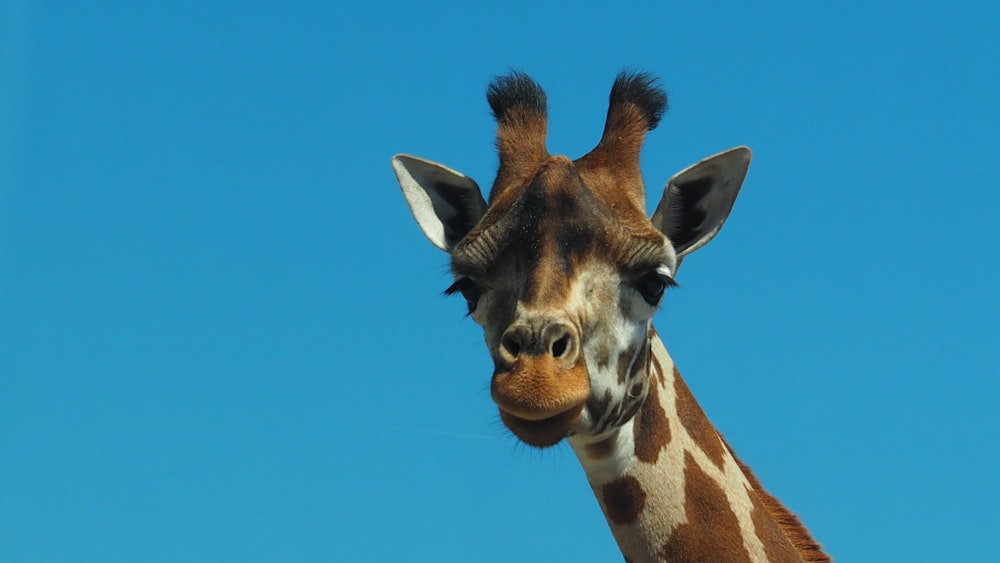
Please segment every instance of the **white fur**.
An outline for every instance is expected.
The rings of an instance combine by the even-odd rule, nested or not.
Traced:
[[[442,165],[425,159],[403,154],[393,156],[391,163],[404,196],[417,223],[427,238],[438,248],[447,251],[451,249],[446,237],[445,224],[450,221],[458,220],[463,212],[449,203],[440,193],[441,186],[450,186],[466,192],[474,208],[473,224],[485,213],[487,205],[476,182],[464,174]]]

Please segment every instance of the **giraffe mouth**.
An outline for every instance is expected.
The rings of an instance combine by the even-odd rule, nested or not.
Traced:
[[[523,442],[534,447],[543,448],[555,445],[565,437],[570,429],[579,418],[584,407],[582,403],[558,414],[539,420],[530,420],[516,416],[500,408],[499,410],[501,419],[505,426],[519,439]]]

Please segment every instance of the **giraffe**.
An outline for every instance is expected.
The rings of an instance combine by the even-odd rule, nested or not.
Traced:
[[[639,155],[646,133],[656,127],[667,107],[667,96],[650,74],[624,70],[614,80],[603,134],[595,149],[575,160],[547,153],[547,101],[542,88],[525,74],[515,71],[492,80],[486,95],[497,124],[496,141],[500,164],[487,200],[473,179],[441,164],[400,153],[391,162],[415,221],[432,244],[449,253],[454,282],[445,292],[464,296],[472,319],[481,326],[494,367],[490,389],[503,423],[522,442],[542,449],[566,439],[575,453],[626,561],[786,562],[830,560],[796,516],[766,492],[709,421],[684,382],[651,322],[684,257],[711,241],[727,219],[749,167],[751,151],[739,146],[699,161],[670,178],[655,212],[647,218]]]

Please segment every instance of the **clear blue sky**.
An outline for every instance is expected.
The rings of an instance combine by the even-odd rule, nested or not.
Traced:
[[[550,151],[577,157],[600,137],[610,81],[626,66],[659,74],[670,95],[670,110],[643,150],[644,175],[653,195],[674,172],[706,155],[744,143],[756,156],[731,219],[714,243],[688,260],[655,323],[706,412],[770,490],[791,507],[840,561],[997,561],[1000,293],[1000,191],[996,188],[1000,121],[1000,18],[995,2],[936,8],[910,2],[717,3],[694,9],[661,2],[491,3],[349,3],[45,2],[0,2],[0,562],[616,561],[618,552],[577,462],[566,446],[538,453],[519,446],[502,430],[487,392],[491,363],[460,299],[445,299],[446,257],[425,241],[409,215],[388,163],[392,153],[409,152],[441,161],[490,185],[496,161],[484,87],[492,75],[520,68],[537,79],[550,95]]]

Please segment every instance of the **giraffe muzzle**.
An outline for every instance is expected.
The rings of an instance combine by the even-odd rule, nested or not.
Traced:
[[[542,447],[553,445],[563,438],[579,417],[589,396],[590,390],[588,371],[582,357],[571,366],[566,366],[550,355],[521,356],[509,369],[496,369],[491,384],[491,395],[499,409],[502,421],[521,440],[531,445]]]

